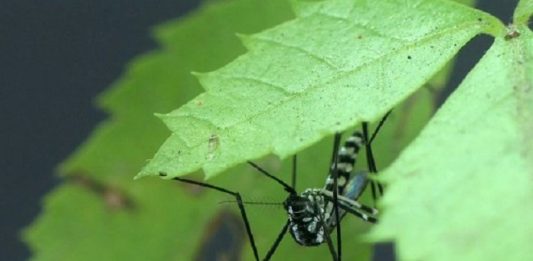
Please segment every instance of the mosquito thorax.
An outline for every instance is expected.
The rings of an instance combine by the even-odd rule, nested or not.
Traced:
[[[289,217],[289,232],[297,243],[306,246],[315,246],[324,242],[324,229],[320,222],[321,220],[320,216],[323,215],[324,209],[324,198],[319,194],[320,189],[308,189],[299,195],[292,194],[285,200],[284,205]]]

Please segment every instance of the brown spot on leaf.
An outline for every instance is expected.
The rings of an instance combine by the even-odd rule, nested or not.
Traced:
[[[520,36],[520,32],[518,30],[515,25],[511,24],[507,26],[507,32],[504,38],[506,40],[510,40],[516,38]]]
[[[209,161],[214,159],[216,155],[215,153],[219,146],[219,137],[216,135],[218,134],[211,134],[211,135],[208,140],[208,148],[207,152],[206,159],[207,160]]]
[[[515,38],[521,35],[520,34],[518,31],[511,31],[513,32],[508,32],[510,33],[506,34],[505,39],[508,40]]]
[[[79,185],[100,197],[101,197],[105,204],[109,209],[113,211],[124,210],[133,210],[135,207],[134,203],[131,197],[127,195],[124,191],[112,185],[106,184],[101,181],[92,178],[85,175],[81,173],[71,174],[67,181],[68,182]]]

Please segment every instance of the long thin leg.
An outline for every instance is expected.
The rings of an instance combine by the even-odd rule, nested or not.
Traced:
[[[368,137],[369,137],[368,132],[368,123],[363,121],[362,125],[363,135],[365,146],[365,150],[367,159],[367,163],[369,170],[370,173],[374,174],[376,173],[375,166],[375,162],[373,156],[372,149],[370,145]],[[372,196],[374,203],[375,204],[377,200],[376,189],[376,183],[374,180],[370,180],[370,181]],[[381,195],[383,190],[380,184],[378,183],[377,185],[380,196]]]
[[[290,186],[280,179],[274,176],[266,171],[256,164],[250,161],[247,161],[248,165],[249,164],[257,170],[262,174],[274,180],[283,186],[286,191],[292,194],[296,194],[296,191]]]
[[[271,256],[272,256],[279,245],[284,237],[288,229],[289,223],[290,225],[290,220],[287,220],[286,224],[283,227],[279,234],[274,243],[263,260],[266,261],[270,260]]]
[[[371,223],[376,223],[378,219],[374,216],[378,214],[378,210],[374,208],[365,205],[359,202],[343,196],[339,196],[338,201],[338,207],[341,209],[358,217],[364,221]],[[333,198],[331,191],[324,190],[320,192],[324,198],[332,202]]]
[[[386,120],[389,116],[390,115],[392,111],[392,109],[385,114],[378,124],[378,125],[374,131],[368,143],[371,144],[375,138],[377,134],[383,125]]]
[[[355,208],[366,212],[371,215],[376,215],[378,212],[378,210],[374,208],[365,205],[355,200],[339,195],[338,198],[338,203],[340,208],[343,209],[346,207],[351,208]],[[330,201],[334,200],[333,199],[333,194],[329,191],[324,190],[320,192],[324,198]]]
[[[337,250],[337,256],[339,261],[341,260],[342,247],[341,234],[341,228],[339,212],[338,201],[337,202],[338,194],[338,170],[337,166],[338,160],[338,153],[341,136],[341,133],[335,133],[333,152],[334,151],[334,166],[332,171],[334,182],[333,191],[333,195],[334,211],[336,220]]]
[[[365,141],[365,150],[367,154],[368,163],[369,167],[369,171],[377,175],[378,171],[373,154],[371,145],[377,134],[393,110],[389,110],[383,117],[378,124],[371,137],[369,139],[368,132],[368,125],[365,121],[363,124],[363,129]],[[376,196],[375,198],[375,187],[377,183],[377,188],[380,196],[384,195],[383,194],[383,187],[381,183],[373,181],[371,181],[372,192],[375,203]]]
[[[292,180],[291,184],[293,189],[296,190],[296,183],[297,165],[297,158],[296,154],[295,154],[292,159]]]
[[[339,207],[347,212],[352,214],[367,222],[372,223],[376,223],[378,219],[371,215],[368,215],[360,211],[356,208],[355,207],[353,208],[349,206],[344,204],[345,203],[341,203],[340,202]],[[366,205],[365,208],[368,208]]]
[[[171,179],[187,183],[194,184],[200,186],[213,189],[233,196],[235,197],[240,210],[240,211],[245,227],[247,233],[254,253],[255,261],[259,261],[258,251],[252,234],[251,229],[246,213],[242,199],[239,193],[235,192],[216,186],[209,184],[196,181],[182,178],[178,177],[175,177]],[[164,173],[160,173],[160,176],[168,176]]]
[[[324,236],[328,246],[328,248],[332,256],[332,260],[335,261],[340,261],[339,257],[338,257],[334,247],[333,244],[332,240],[329,234],[329,231],[326,226],[324,222],[322,221],[321,220],[321,225],[323,229],[324,233]],[[322,219],[323,220],[323,216]]]

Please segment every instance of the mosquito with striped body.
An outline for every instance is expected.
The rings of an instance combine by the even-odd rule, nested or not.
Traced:
[[[288,231],[296,242],[303,246],[318,246],[326,241],[333,260],[341,260],[341,236],[340,221],[348,212],[366,222],[376,223],[378,210],[360,203],[358,199],[366,188],[367,184],[371,184],[372,195],[375,202],[377,195],[382,195],[383,191],[381,184],[369,179],[369,174],[375,175],[377,170],[370,145],[389,114],[389,112],[381,120],[370,138],[368,136],[368,123],[363,123],[362,132],[356,131],[345,141],[344,146],[339,148],[341,136],[340,132],[335,134],[330,170],[324,188],[309,188],[298,194],[295,188],[297,159],[293,155],[292,182],[291,186],[252,162],[248,161],[250,165],[264,175],[280,184],[289,195],[282,204],[288,215],[288,218],[270,249],[263,260],[269,260],[272,256]],[[239,208],[256,261],[260,260],[258,252],[244,206],[245,203],[238,192],[234,192],[224,188],[201,182],[177,177],[172,179],[213,189],[234,196]],[[365,147],[369,171],[360,171],[352,174],[358,153],[361,147]],[[337,237],[337,245],[336,250],[330,235],[335,229]],[[167,176],[164,172],[159,176]]]

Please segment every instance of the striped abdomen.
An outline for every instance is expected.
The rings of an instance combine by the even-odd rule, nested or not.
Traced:
[[[344,144],[339,150],[337,154],[337,174],[338,176],[337,181],[338,193],[341,195],[345,193],[345,189],[347,184],[350,179],[351,174],[355,164],[357,155],[360,149],[364,144],[363,135],[358,131],[356,131],[346,140]],[[333,177],[333,171],[335,166],[334,162],[330,168],[330,172],[326,180],[326,183],[324,189],[329,191],[333,191],[334,182]]]

